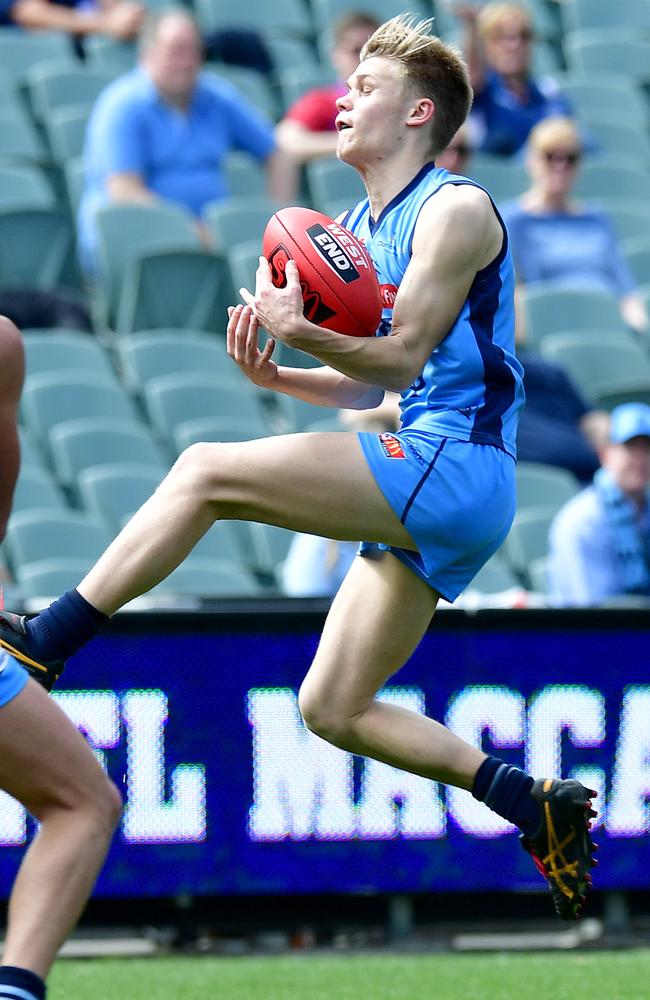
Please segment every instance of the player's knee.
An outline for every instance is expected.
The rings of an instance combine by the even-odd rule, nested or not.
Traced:
[[[122,797],[117,787],[109,777],[104,774],[101,780],[97,780],[91,788],[86,789],[86,794],[77,803],[82,812],[86,814],[91,824],[106,834],[111,835],[121,819],[123,808]]]
[[[313,688],[303,684],[299,693],[298,704],[304,723],[309,731],[336,746],[344,746],[349,732],[349,728],[345,713],[336,705],[324,701]]]
[[[232,446],[227,443],[205,442],[194,443],[183,451],[172,468],[168,477],[170,485],[190,491],[194,497],[204,496],[208,499],[214,499],[219,492],[219,485],[232,479]]]
[[[102,815],[104,823],[108,832],[112,834],[120,822],[123,812],[123,801],[122,796],[119,790],[112,780],[111,781],[107,776],[104,789],[102,791]]]

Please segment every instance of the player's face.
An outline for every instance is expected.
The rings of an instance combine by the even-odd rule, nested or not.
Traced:
[[[382,57],[373,57],[364,60],[347,80],[348,92],[336,102],[338,111],[336,125],[339,135],[337,153],[340,159],[354,165],[372,165],[389,155],[390,151],[403,142],[410,110],[415,103],[404,81],[399,75],[398,65],[392,60]]]

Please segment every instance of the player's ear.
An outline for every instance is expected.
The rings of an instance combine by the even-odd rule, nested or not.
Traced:
[[[429,98],[420,98],[412,107],[407,121],[407,125],[420,126],[430,122],[434,115],[435,111],[435,103]]]

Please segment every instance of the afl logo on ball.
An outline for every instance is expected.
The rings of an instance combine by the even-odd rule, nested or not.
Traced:
[[[347,285],[359,278],[359,273],[348,254],[335,237],[320,224],[315,224],[307,229],[307,234],[314,247],[329,266]]]

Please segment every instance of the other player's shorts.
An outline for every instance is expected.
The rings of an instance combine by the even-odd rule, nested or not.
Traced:
[[[450,603],[464,590],[479,570],[500,546],[510,530],[516,507],[515,460],[504,451],[491,445],[477,444],[431,434],[414,433],[407,430],[394,433],[358,433],[360,443],[371,470],[383,494],[417,545],[418,552],[381,544],[362,542],[359,553],[369,556],[374,549],[389,550]]]
[[[12,657],[0,649],[0,708],[15,698],[25,686],[29,678],[27,671]]]

